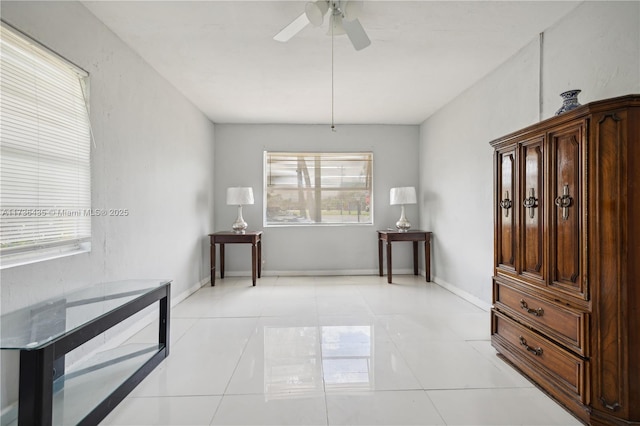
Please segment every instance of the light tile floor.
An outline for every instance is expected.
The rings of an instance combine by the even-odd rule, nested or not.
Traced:
[[[249,278],[224,278],[214,287],[206,286],[172,309],[171,319],[171,354],[103,421],[105,425],[580,425],[578,421],[497,357],[490,343],[489,314],[433,283],[426,283],[422,277],[396,275],[392,285],[386,284],[386,277],[262,277],[254,288]],[[156,342],[157,326],[150,326],[130,340],[132,344]]]

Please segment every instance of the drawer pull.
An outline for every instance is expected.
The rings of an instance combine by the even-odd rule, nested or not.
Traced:
[[[527,311],[527,313],[531,314],[535,316],[539,317],[543,316],[544,312],[545,311],[541,308],[535,309],[529,308],[527,303],[522,299],[521,298],[520,303],[521,308]]]
[[[612,405],[608,404],[604,398],[602,397],[600,397],[600,401],[603,405],[606,408],[612,411],[616,411],[620,409],[620,405],[617,402]]]
[[[526,350],[533,353],[533,354],[537,356],[541,356],[543,353],[543,349],[539,347],[537,348],[533,348],[529,346],[528,345],[526,340],[523,336],[519,336],[520,344],[525,347]]]

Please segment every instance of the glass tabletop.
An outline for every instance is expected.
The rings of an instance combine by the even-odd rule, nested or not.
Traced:
[[[101,283],[46,300],[40,303],[5,314],[0,317],[0,349],[31,350],[42,348],[48,343],[124,305],[129,302],[171,282],[171,280],[146,279]]]

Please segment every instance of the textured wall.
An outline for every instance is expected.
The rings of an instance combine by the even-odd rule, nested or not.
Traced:
[[[256,204],[243,207],[243,216],[251,229],[262,229],[263,151],[348,152],[373,151],[374,225],[348,226],[264,227],[263,253],[265,274],[282,273],[297,273],[306,274],[314,272],[328,274],[376,273],[377,269],[377,230],[393,226],[400,216],[400,206],[389,206],[389,189],[398,186],[418,186],[418,158],[419,126],[356,125],[337,125],[337,132],[331,132],[329,125],[218,125],[216,127],[215,170],[215,191],[216,197],[215,220],[216,230],[229,230],[236,216],[237,207],[226,205],[226,188],[232,186],[253,186]],[[227,246],[227,270],[248,273],[250,267],[248,247]],[[411,269],[412,262],[410,244],[397,244],[394,248],[394,266],[398,271]],[[417,205],[407,206],[406,213],[416,228],[419,220]]]
[[[594,2],[588,1],[581,4],[555,25],[544,32],[542,48],[537,37],[517,54],[423,123],[420,138],[421,226],[435,231],[434,252],[434,273],[437,281],[489,305],[491,301],[491,280],[493,261],[493,153],[488,143],[493,139],[553,115],[562,103],[559,93],[569,89],[583,89],[579,99],[583,103],[600,99],[640,92],[640,2]]]
[[[92,252],[9,269],[1,270],[1,310],[7,312],[71,290],[98,282],[130,278],[167,278],[175,280],[172,289],[174,297],[189,290],[208,277],[208,245],[205,237],[213,225],[213,160],[214,126],[210,121],[80,4],[75,2],[14,2],[2,1],[2,18],[90,73],[91,95],[91,119],[95,141],[92,151],[92,207],[129,209],[128,217],[94,217],[92,221]],[[2,408],[17,398],[17,355],[2,351]]]

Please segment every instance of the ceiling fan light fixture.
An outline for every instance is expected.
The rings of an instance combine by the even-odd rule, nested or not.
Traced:
[[[337,36],[346,34],[343,24],[343,19],[341,14],[335,14],[330,16],[329,25],[327,35],[331,36],[332,35]]]
[[[329,8],[329,3],[324,0],[318,0],[314,2],[310,2],[306,3],[305,8],[305,13],[310,23],[316,27],[322,25],[324,16]]]

